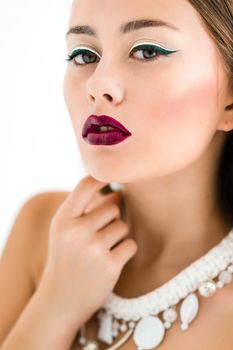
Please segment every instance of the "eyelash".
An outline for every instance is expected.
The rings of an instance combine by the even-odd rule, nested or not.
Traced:
[[[176,52],[176,50],[166,50],[160,47],[154,45],[142,44],[144,45],[139,45],[133,48],[131,51],[132,54],[138,51],[143,51],[152,49],[157,55],[151,58],[145,59],[137,59],[139,58],[135,59],[143,62],[141,63],[145,63],[156,60],[162,55],[162,56],[166,56],[170,54],[171,53]],[[93,52],[89,50],[85,49],[74,49],[70,56],[69,54],[68,57],[66,60],[67,61],[73,61],[73,64],[76,66],[85,66],[91,63],[88,63],[80,64],[75,61],[74,58],[80,55],[87,54],[92,54],[96,56],[97,55]]]

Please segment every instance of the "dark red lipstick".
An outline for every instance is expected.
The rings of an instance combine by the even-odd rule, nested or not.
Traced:
[[[89,144],[98,145],[111,145],[119,143],[123,141],[127,138],[132,135],[125,126],[123,126],[120,122],[109,116],[105,115],[96,116],[96,115],[89,116],[84,124],[82,132],[82,136]],[[102,131],[100,127],[104,127]]]

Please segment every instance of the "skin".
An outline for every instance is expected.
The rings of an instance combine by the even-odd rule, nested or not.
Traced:
[[[69,27],[79,24],[89,25],[97,31],[98,39],[84,34],[78,35],[72,34],[67,37],[67,51],[70,55],[72,49],[81,45],[94,49],[101,57],[101,61],[80,67],[68,62],[63,87],[65,100],[72,122],[81,156],[89,174],[101,181],[109,182],[117,182],[123,185],[122,195],[123,201],[122,214],[129,227],[129,235],[133,237],[138,246],[138,252],[127,264],[114,290],[125,297],[135,297],[159,286],[206,252],[228,233],[233,226],[233,222],[227,221],[216,200],[215,176],[226,132],[233,128],[233,112],[224,110],[226,106],[232,103],[233,96],[228,87],[229,78],[222,59],[213,40],[203,25],[197,11],[185,0],[147,0],[143,1],[123,0],[73,0],[69,21]],[[96,146],[88,144],[82,137],[82,127],[89,114],[107,114],[120,121],[133,134],[126,141],[112,146]],[[131,20],[151,17],[165,20],[179,28],[180,32],[161,27],[155,28],[145,28],[123,35],[119,34],[118,29],[121,24]],[[135,44],[142,44],[149,41],[169,49],[180,50],[167,57],[162,55],[156,60],[144,63],[142,54],[129,58],[129,52]]]

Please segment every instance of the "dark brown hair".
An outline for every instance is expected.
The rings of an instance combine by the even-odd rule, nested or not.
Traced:
[[[223,58],[224,65],[229,78],[229,88],[232,93],[232,102],[233,100],[233,0],[188,0],[198,13],[203,21],[204,25],[213,39],[219,51]],[[217,199],[221,209],[228,219],[232,222],[233,220],[233,130],[226,132],[225,138],[221,156],[220,157],[217,178]],[[229,110],[233,109],[233,104],[226,106],[225,110]]]

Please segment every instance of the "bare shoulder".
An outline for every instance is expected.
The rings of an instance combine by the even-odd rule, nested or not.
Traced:
[[[56,210],[60,203],[64,200],[68,193],[69,192],[43,192],[35,195],[26,200],[20,208],[13,222],[2,254],[1,261],[2,263],[11,256],[17,256],[18,252],[21,251],[23,260],[25,261],[30,259],[31,248],[35,248],[41,238],[42,234],[45,230],[46,225],[50,217]],[[35,251],[33,251],[34,256]]]
[[[47,251],[47,245],[50,222],[56,211],[65,199],[69,192],[64,192],[42,192],[31,197],[23,204],[18,213],[12,226],[5,248],[3,252],[2,260],[4,263],[8,256],[17,257],[17,256],[21,250],[21,259],[24,259],[24,265],[30,278],[34,290],[37,282],[38,275],[46,257]]]
[[[56,210],[67,196],[67,192],[48,192],[35,195],[24,202],[17,215],[13,223],[1,256],[0,267],[0,345],[5,338],[16,321],[24,308],[35,291],[35,286],[38,270],[38,264],[40,264],[46,251],[47,237],[49,229],[49,222]]]

